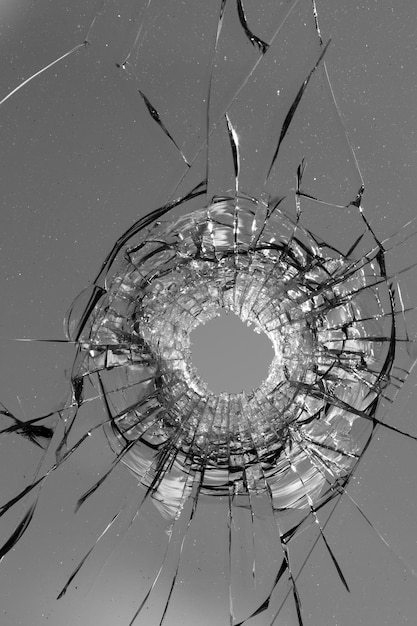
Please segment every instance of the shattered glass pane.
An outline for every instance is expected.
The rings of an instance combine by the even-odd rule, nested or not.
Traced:
[[[3,220],[2,264],[1,521],[2,624],[165,624],[298,625],[407,624],[416,613],[415,446],[416,225],[415,218],[415,65],[406,2],[401,8],[347,1],[334,6],[309,0],[240,0],[168,2],[164,0],[73,2],[68,9],[48,0],[22,2],[2,6],[1,105]],[[267,337],[275,351],[266,375],[254,390],[214,393],[193,364],[190,337],[194,330],[227,312]]]

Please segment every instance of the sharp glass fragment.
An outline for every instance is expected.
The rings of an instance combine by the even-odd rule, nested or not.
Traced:
[[[416,429],[405,404],[416,357],[415,210],[407,204],[405,170],[368,147],[361,99],[373,94],[351,80],[350,70],[366,62],[366,18],[353,1],[335,7],[309,0],[235,0],[170,2],[147,0],[74,4],[65,20],[51,13],[48,0],[41,0],[20,16],[22,30],[43,23],[45,47],[39,47],[39,36],[10,38],[10,67],[3,67],[9,89],[0,96],[0,117],[7,154],[7,240],[4,244],[4,389],[0,398],[2,491],[0,551],[4,624],[85,624],[277,626],[406,624],[415,614],[416,551],[414,538]],[[193,364],[192,333],[227,312],[269,339],[274,355],[264,380],[249,391],[214,393]],[[402,43],[408,20],[403,17],[397,35]],[[387,61],[380,63],[388,80],[395,82]],[[64,339],[57,326],[66,308]],[[391,126],[383,121],[377,129],[381,136]],[[379,21],[370,14],[369,33]],[[384,7],[372,8],[384,20]]]

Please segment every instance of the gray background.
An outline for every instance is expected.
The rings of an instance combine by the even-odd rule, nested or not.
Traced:
[[[59,407],[67,389],[74,349],[64,344],[14,342],[12,338],[62,338],[62,320],[75,295],[91,280],[115,239],[141,215],[165,202],[182,168],[175,151],[151,120],[131,84],[114,65],[122,60],[130,17],[141,17],[129,4],[105,5],[90,43],[37,78],[0,106],[1,144],[1,255],[2,303],[0,321],[1,348],[1,402],[25,419]],[[73,503],[109,460],[98,436],[47,482],[32,529],[0,565],[2,625],[127,624],[142,596],[140,591],[155,575],[163,553],[164,523],[150,507],[143,511],[142,520],[121,539],[114,534],[95,556],[57,609],[53,598],[98,533],[124,503],[135,502],[136,482],[123,468],[106,483],[101,496],[73,515]],[[333,37],[325,62],[366,183],[365,205],[375,231],[383,238],[395,233],[416,214],[417,127],[416,36],[417,17],[414,0],[397,3],[365,1],[318,4],[324,38]],[[353,592],[346,595],[323,548],[316,549],[299,583],[307,626],[326,624],[380,626],[412,622],[417,612],[414,577],[408,570],[417,571],[416,466],[415,442],[381,430],[367,451],[349,491],[390,546],[389,550],[345,498],[327,531]],[[100,3],[75,1],[68,5],[44,0],[37,2],[0,2],[0,98],[32,74],[82,41]],[[180,599],[173,602],[166,624],[227,624],[227,508],[204,502],[184,556]],[[3,502],[28,483],[41,457],[25,441],[2,438],[0,483]],[[195,124],[205,107],[195,99],[184,106],[173,86],[155,83],[154,92],[159,111],[183,111],[175,130],[192,146]],[[415,373],[410,375],[388,419],[415,434]],[[317,114],[308,141],[316,134],[316,152],[321,153],[329,119]],[[173,57],[170,71],[173,84],[183,85],[184,59]],[[155,591],[155,601],[139,623],[153,624],[161,612],[161,598]],[[414,244],[395,254],[401,268],[417,260]],[[415,272],[403,277],[407,300],[416,302]],[[344,241],[343,221],[329,222],[326,236]],[[160,48],[166,56],[154,57],[155,69],[170,55],[170,39],[161,35]],[[95,423],[100,407],[95,403],[83,408],[85,424]],[[190,76],[189,93],[199,93],[199,79],[207,85],[207,72]],[[20,507],[15,516],[5,517],[4,539],[8,536],[25,509]],[[193,43],[191,30],[183,48],[195,59],[204,52]],[[291,605],[275,623],[291,626],[297,622]],[[176,6],[160,3],[174,27]],[[292,143],[307,141],[301,121]],[[272,546],[259,546],[260,561]],[[244,534],[240,542],[249,549],[250,539]],[[257,534],[272,540],[271,529]],[[166,583],[172,575],[172,564],[165,572]],[[235,593],[244,602],[244,586]]]

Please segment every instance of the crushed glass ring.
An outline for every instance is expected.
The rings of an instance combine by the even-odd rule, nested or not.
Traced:
[[[347,259],[340,254],[326,256],[308,232],[293,223],[277,206],[240,194],[214,198],[209,206],[187,214],[169,224],[156,221],[127,244],[106,275],[106,289],[90,315],[83,310],[84,323],[74,374],[75,380],[97,372],[111,417],[105,431],[111,446],[144,484],[152,488],[154,501],[166,515],[174,515],[189,489],[189,472],[201,471],[201,492],[206,493],[245,495],[270,491],[275,509],[310,507],[338,486],[339,481],[349,476],[372,435],[372,418],[380,392],[386,385],[386,351],[370,337],[377,335],[379,296],[378,264]],[[275,351],[266,379],[252,392],[212,394],[191,363],[190,333],[199,325],[215,317],[223,309],[237,314],[241,320],[267,335]],[[78,327],[79,319],[69,319],[69,327]]]

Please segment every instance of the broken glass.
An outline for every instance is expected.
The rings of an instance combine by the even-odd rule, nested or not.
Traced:
[[[242,624],[405,623],[414,615],[415,555],[413,481],[416,433],[412,411],[415,316],[415,242],[412,128],[412,60],[407,54],[406,12],[348,2],[335,9],[308,1],[189,3],[148,2],[73,3],[69,11],[47,1],[5,7],[1,115],[4,152],[4,214],[2,347],[2,565],[3,613],[6,623],[57,624]],[[265,379],[254,392],[212,394],[190,363],[189,333],[224,310],[237,314],[271,339],[275,355]],[[394,34],[388,48],[383,28]]]

